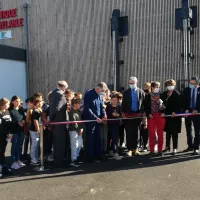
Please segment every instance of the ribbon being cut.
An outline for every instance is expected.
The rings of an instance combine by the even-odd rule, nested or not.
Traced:
[[[60,125],[71,124],[75,124],[88,123],[97,122],[97,120],[82,120],[78,121],[72,121],[56,122],[52,122],[46,123],[49,125]],[[136,113],[134,116],[130,117],[129,115],[123,114],[124,117],[122,118],[112,119],[108,119],[104,121],[114,121],[127,120],[142,119],[147,118],[140,113]],[[173,117],[184,117],[195,116],[200,115],[200,113],[195,114],[189,113],[177,113],[179,114],[175,114],[177,115]],[[165,115],[164,117],[166,118],[171,117],[173,116],[171,115]]]

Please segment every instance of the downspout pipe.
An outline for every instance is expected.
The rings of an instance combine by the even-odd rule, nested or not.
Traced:
[[[28,3],[24,3],[23,7],[24,9],[24,29],[25,33],[26,47],[26,76],[27,92],[27,96],[30,96],[30,83],[29,68],[29,34],[28,19],[28,7],[29,7]]]

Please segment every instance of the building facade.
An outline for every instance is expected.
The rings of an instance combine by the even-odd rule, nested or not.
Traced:
[[[23,5],[26,1],[29,5],[28,10],[29,38],[30,90],[31,94],[37,91],[41,92],[45,95],[55,87],[58,80],[63,79],[69,83],[69,87],[73,90],[83,92],[87,89],[93,87],[96,82],[103,81],[113,84],[112,61],[112,53],[111,28],[110,18],[111,18],[113,9],[120,9],[122,17],[126,15],[129,17],[129,34],[120,45],[120,59],[124,61],[124,65],[121,65],[120,81],[120,85],[126,88],[128,79],[132,75],[137,76],[141,85],[147,81],[157,80],[163,83],[166,79],[171,78],[178,80],[184,79],[183,74],[183,65],[181,56],[182,50],[182,33],[175,30],[175,9],[181,7],[181,0],[26,0],[0,0],[0,9],[3,10],[17,8],[17,17],[24,17],[24,10]],[[200,55],[200,28],[199,25],[191,39],[192,52],[195,57],[191,64],[191,75],[199,75]],[[8,45],[14,47],[25,48],[26,44],[24,27],[12,28],[12,39],[0,40],[0,44]],[[190,0],[189,4],[192,6],[197,6],[199,13],[200,0]]]

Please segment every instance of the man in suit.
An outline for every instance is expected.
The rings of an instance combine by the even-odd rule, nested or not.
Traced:
[[[192,112],[191,113],[195,116],[192,116],[185,118],[185,123],[187,135],[187,140],[188,148],[184,150],[184,152],[193,151],[194,149],[194,154],[197,155],[199,154],[199,145],[200,139],[199,141],[200,131],[200,116],[198,115],[194,115],[200,112],[200,94],[199,79],[196,77],[192,77],[189,82],[189,87],[185,88],[183,92],[184,104],[184,108],[186,113]],[[192,128],[192,124],[193,122],[195,137],[194,136],[194,141],[193,143]]]
[[[102,82],[98,84],[97,83],[96,87],[86,92],[84,96],[84,109],[83,114],[84,120],[96,120],[96,122],[88,123],[84,124],[86,125],[86,147],[87,161],[92,162],[94,158],[100,159],[102,154],[101,133],[101,126],[102,120],[106,120],[107,119],[105,110],[103,107],[102,97],[107,89],[107,85],[103,82]]]
[[[129,86],[130,88],[123,92],[122,109],[123,117],[129,117],[131,118],[135,116],[141,116],[142,110],[141,106],[145,96],[144,92],[140,89],[138,87],[138,82],[137,78],[132,76],[129,80]],[[138,133],[141,121],[141,119],[134,119],[132,120],[125,120],[124,122],[126,133],[126,138],[128,151],[127,155],[130,156],[132,156],[132,154],[139,155],[140,155],[137,145],[138,143]]]
[[[53,122],[59,122],[66,121],[66,117],[67,107],[66,100],[64,94],[65,90],[68,88],[68,84],[64,81],[59,81],[57,85],[57,88],[50,94],[49,99],[49,111],[50,121]],[[53,139],[54,155],[54,165],[57,167],[61,167],[63,164],[64,157],[65,151],[66,139],[66,135],[65,128],[66,130],[66,125],[54,125],[56,126],[52,126]]]

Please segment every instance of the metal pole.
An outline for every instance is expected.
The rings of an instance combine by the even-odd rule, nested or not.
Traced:
[[[26,74],[27,90],[27,96],[31,95],[30,94],[30,84],[29,69],[29,35],[28,20],[28,3],[24,3],[23,7],[24,9],[24,21],[25,23],[24,28],[26,40]]]
[[[113,32],[113,77],[114,91],[118,90],[117,89],[117,83],[115,82],[117,82],[116,78],[117,80],[116,75],[116,34],[115,33],[117,32],[113,31],[112,34]]]
[[[187,54],[188,60],[187,66],[188,72],[188,79],[190,79],[190,70],[191,58],[190,57],[191,51],[190,38],[191,40],[190,35],[190,19],[188,19],[187,22],[188,29],[187,30],[187,41],[188,55]]]
[[[185,80],[188,80],[189,79],[188,74],[188,19],[184,19],[183,22],[183,35],[184,45],[183,43],[184,49],[184,72]]]
[[[41,123],[39,124],[40,128],[40,159],[41,163],[40,167],[35,168],[34,170],[39,172],[43,172],[48,170],[49,169],[44,169],[44,157],[43,148],[44,150],[43,145],[43,140],[44,136],[43,133],[44,135],[43,128],[43,123]]]

